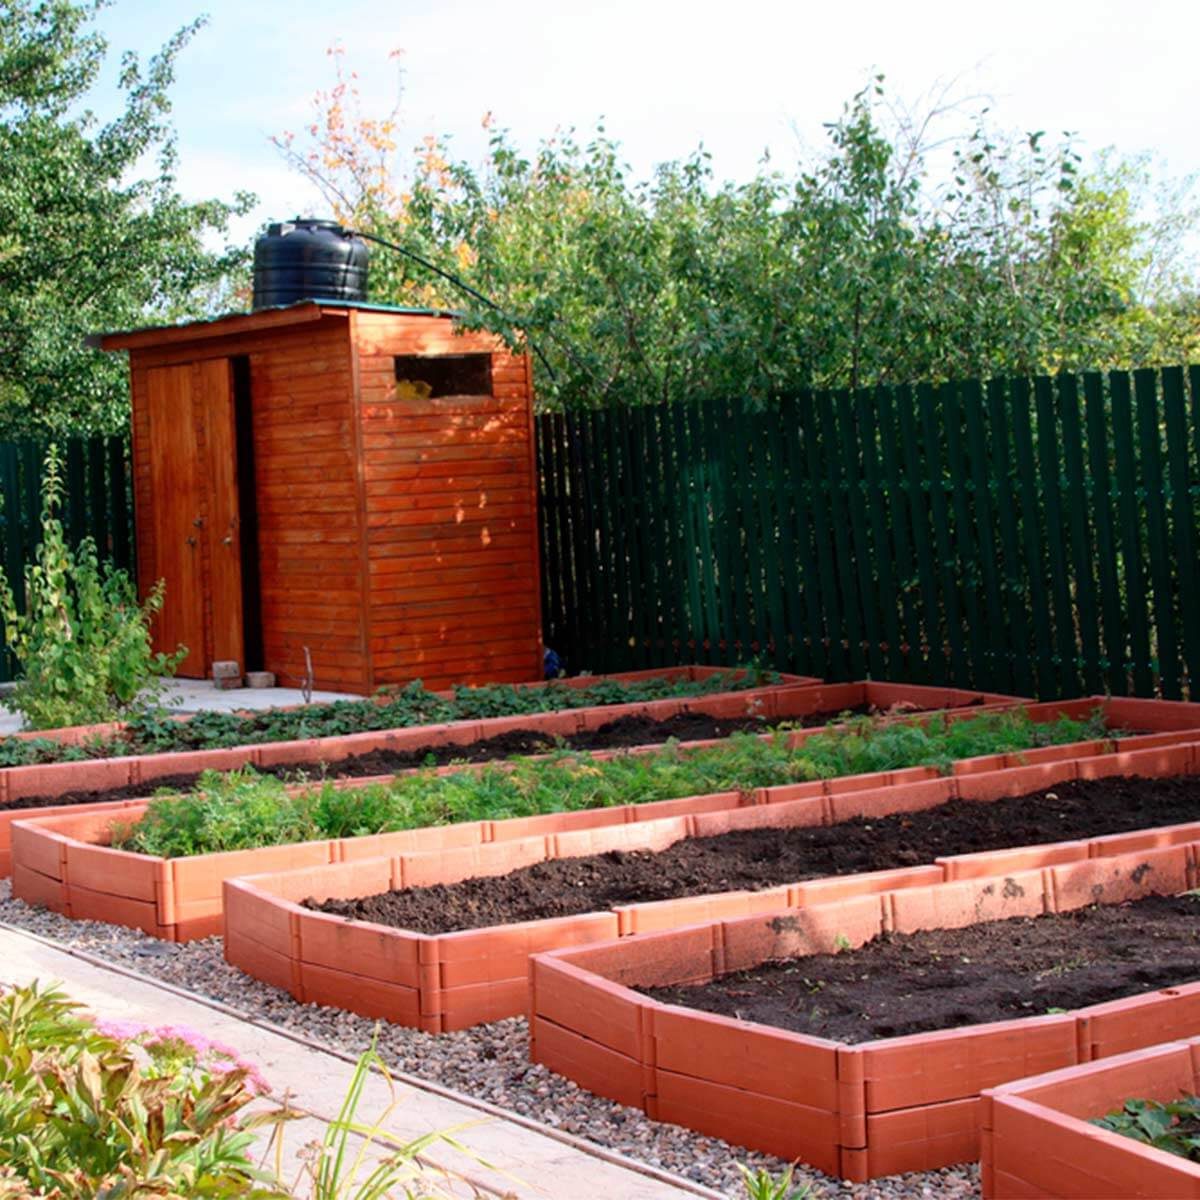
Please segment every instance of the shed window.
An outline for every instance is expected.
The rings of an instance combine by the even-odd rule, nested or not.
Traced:
[[[399,356],[395,358],[395,374],[397,382],[397,397],[435,397],[462,395],[492,395],[491,354],[473,354],[434,356]]]

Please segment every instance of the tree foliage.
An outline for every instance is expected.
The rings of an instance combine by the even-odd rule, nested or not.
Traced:
[[[1147,163],[1108,158],[1087,172],[1070,136],[1051,146],[1042,132],[1015,138],[994,135],[983,112],[948,154],[932,153],[923,124],[890,122],[881,78],[873,79],[828,127],[827,151],[788,175],[765,166],[747,184],[717,183],[705,153],[662,165],[648,180],[632,179],[617,144],[600,129],[585,143],[566,135],[545,141],[527,158],[504,130],[493,131],[486,163],[480,169],[453,157],[447,143],[431,136],[410,158],[396,144],[396,115],[364,116],[355,82],[336,56],[337,86],[316,96],[316,118],[302,136],[276,139],[289,162],[319,186],[340,220],[417,251],[494,300],[499,311],[481,305],[411,261],[379,251],[372,262],[373,295],[382,301],[443,305],[464,310],[469,324],[532,341],[544,357],[537,384],[544,404],[627,404],[723,392],[763,403],[783,390],[1179,361],[1195,353],[1197,308],[1192,281],[1181,269],[1183,237],[1197,225],[1185,188],[1157,218],[1141,211],[1151,177]]]
[[[232,213],[244,211],[249,199],[186,203],[176,191],[174,139],[167,120],[175,60],[201,23],[184,27],[145,65],[128,52],[120,60],[121,111],[103,124],[87,105],[109,50],[93,23],[105,0],[9,0],[0,7],[0,244],[0,406],[7,431],[35,426],[81,430],[120,427],[127,410],[124,364],[83,346],[87,333],[203,313],[206,297],[242,258],[240,251],[210,252],[205,239],[223,232]]]

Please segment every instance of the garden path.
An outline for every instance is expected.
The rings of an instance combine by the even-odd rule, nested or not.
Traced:
[[[354,1069],[351,1061],[263,1023],[244,1020],[231,1010],[125,969],[114,968],[9,927],[0,927],[0,982],[19,985],[36,979],[59,982],[74,998],[107,1019],[188,1026],[231,1047],[255,1063],[279,1095],[290,1092],[292,1105],[311,1115],[289,1128],[284,1153],[293,1166],[283,1171],[291,1179],[301,1147],[323,1135],[325,1123],[336,1116]],[[718,1197],[717,1193],[643,1166],[444,1089],[406,1078],[396,1080],[398,1102],[386,1118],[386,1135],[400,1144],[434,1131],[447,1131],[470,1152],[464,1155],[446,1146],[433,1146],[425,1157],[439,1166],[462,1173],[490,1195],[535,1200],[682,1200],[688,1197]],[[370,1123],[386,1111],[392,1099],[384,1078],[371,1075],[357,1118]],[[471,1196],[471,1188],[460,1185],[454,1195]]]

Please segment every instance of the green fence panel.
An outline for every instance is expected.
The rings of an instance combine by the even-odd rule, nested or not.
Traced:
[[[1102,692],[1200,698],[1200,450],[1200,367],[798,393],[756,412],[735,398],[541,417],[537,423],[546,637],[577,668],[599,671],[692,661],[732,664],[756,656],[777,667],[839,679],[867,676],[1002,690],[1048,698]],[[119,446],[71,450],[66,474],[83,488],[68,510],[73,535],[86,526],[119,558],[130,553],[128,481]],[[20,519],[4,531],[5,562],[28,557],[23,514],[38,507],[37,455],[22,447],[0,450],[0,482]]]

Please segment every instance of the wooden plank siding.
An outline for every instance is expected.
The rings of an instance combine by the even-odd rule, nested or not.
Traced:
[[[540,678],[542,653],[536,471],[529,362],[488,334],[455,334],[451,317],[302,304],[284,314],[265,312],[182,327],[105,337],[104,348],[130,351],[133,406],[133,487],[137,512],[138,576],[145,590],[158,578],[146,377],[149,369],[243,356],[249,358],[264,666],[289,685],[304,673],[304,646],[310,647],[317,687],[367,692],[382,684],[420,679],[433,688],[460,682],[524,682]],[[396,402],[395,357],[485,353],[491,356],[492,394]],[[210,436],[201,402],[180,415],[195,431],[197,461],[206,481],[199,507],[205,527],[221,526],[200,540],[204,619],[203,672],[207,673],[215,656],[212,566],[230,522],[229,496],[214,500],[210,488],[234,489],[236,476],[208,464]]]
[[[346,318],[341,313],[315,321],[256,329],[251,322],[238,334],[131,349],[132,368],[135,494],[137,509],[139,579],[146,588],[156,579],[152,521],[140,518],[153,510],[144,399],[144,374],[150,366],[246,355],[250,363],[264,664],[285,684],[295,684],[305,672],[304,646],[310,648],[317,687],[365,691],[372,685],[366,646],[365,581],[360,550],[362,531],[354,438],[353,365]],[[211,666],[213,618],[211,588],[205,588],[205,669]]]
[[[527,356],[511,354],[487,334],[456,334],[449,319],[413,316],[400,323],[387,314],[356,312],[353,319],[357,352],[366,532],[364,544],[370,601],[370,653],[377,683],[403,683],[418,677],[433,688],[460,682],[527,681],[540,677],[542,645],[537,536],[537,491]],[[396,356],[490,353],[493,394],[396,401]]]

